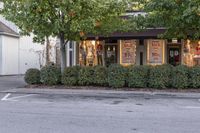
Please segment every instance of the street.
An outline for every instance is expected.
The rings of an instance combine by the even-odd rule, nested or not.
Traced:
[[[56,95],[34,94],[30,95],[20,94],[11,94],[9,98],[0,102],[0,132],[3,133],[73,133],[141,133],[195,133],[199,132],[200,120],[200,102],[196,99],[178,99],[152,98],[139,97],[133,98],[120,98],[82,97],[74,95]],[[2,99],[5,95],[1,94]]]
[[[58,93],[57,90],[46,91],[45,93],[23,93],[20,91],[6,92],[3,88],[0,94],[0,133],[198,133],[200,124],[200,97],[180,97],[164,95],[156,95],[140,94],[140,95],[125,93],[108,93],[104,91],[100,93],[94,93],[91,91],[79,91],[75,92],[68,90]],[[35,92],[40,92],[36,90]],[[55,93],[51,92],[55,91]]]

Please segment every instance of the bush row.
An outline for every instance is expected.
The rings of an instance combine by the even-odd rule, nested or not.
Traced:
[[[199,88],[200,86],[200,67],[198,66],[190,68],[182,65],[175,67],[169,65],[153,66],[134,66],[124,67],[120,65],[115,64],[108,67],[99,66],[91,67],[80,67],[78,66],[65,68],[65,69],[62,75],[60,69],[55,66],[47,66],[43,67],[40,71],[36,69],[29,69],[26,73],[25,77],[25,81],[29,84],[39,84],[39,83],[47,85],[54,85],[63,84],[67,86],[91,86],[89,85],[96,86],[107,86],[117,88],[125,87],[136,88],[156,88],[160,89],[169,88]]]

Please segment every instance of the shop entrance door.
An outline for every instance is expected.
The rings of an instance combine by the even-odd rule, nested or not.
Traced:
[[[174,46],[172,46],[168,48],[168,63],[174,66],[180,65],[181,63],[181,58],[180,47],[176,46],[172,47]]]
[[[117,62],[118,55],[117,52],[118,54],[118,49],[117,45],[105,45],[105,65],[108,66],[112,64],[116,64]]]

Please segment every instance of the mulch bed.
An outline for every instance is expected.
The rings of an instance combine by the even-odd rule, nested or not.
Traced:
[[[175,92],[179,93],[181,92],[185,93],[187,92],[196,93],[200,93],[200,88],[198,89],[189,89],[191,88],[185,89],[179,89],[169,88],[163,89],[147,88],[125,88],[127,87],[123,88],[115,88],[105,87],[89,86],[71,86],[57,85],[53,86],[43,85],[26,85],[25,88],[29,88],[34,89],[34,88],[39,89],[73,89],[90,90],[107,90],[124,91],[139,91],[143,92],[141,91],[150,92]]]

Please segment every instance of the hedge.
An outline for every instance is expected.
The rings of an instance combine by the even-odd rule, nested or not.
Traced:
[[[49,65],[44,67],[41,69],[41,75],[40,73],[41,78],[41,82],[46,85],[57,85],[61,83],[61,73],[60,68],[57,67],[53,65]]]
[[[107,86],[108,84],[107,80],[108,72],[107,67],[100,66],[96,66],[95,68],[94,66],[94,84],[98,86]]]
[[[189,69],[188,67],[183,65],[179,65],[179,66],[173,68],[172,71],[172,77],[171,75],[172,81],[172,87],[174,88],[181,89],[188,88],[189,86],[189,77],[188,72],[189,74]]]
[[[158,89],[166,88],[171,86],[171,72],[173,67],[170,65],[162,65],[160,66],[154,66],[150,68],[152,69],[149,69],[148,85],[148,87],[153,88],[160,88]]]
[[[87,86],[91,85],[100,86],[104,86],[116,88],[128,87],[133,88],[155,88],[159,89],[166,88],[175,88],[179,89],[190,88],[200,88],[200,66],[197,66],[189,68],[182,65],[174,67],[169,65],[155,66],[134,66],[124,67],[118,64],[114,64],[107,67],[100,66],[90,67],[82,67],[78,66],[65,68],[65,69],[62,75],[61,74],[60,68],[56,67],[57,66],[50,65],[43,67],[40,72],[38,69],[29,69],[26,73],[24,79],[28,84],[39,84],[41,83],[45,85],[58,85],[62,83],[67,86],[74,86],[78,85]]]
[[[84,86],[90,85],[94,85],[94,77],[95,79],[94,71],[94,67],[82,67],[79,72],[79,77],[78,84]]]
[[[126,69],[120,65],[117,64],[113,64],[109,66],[108,71],[108,84],[110,87],[119,88],[124,87],[126,83],[126,74],[127,76],[126,71]]]
[[[71,86],[78,85],[79,74],[80,68],[79,66],[75,66],[73,67],[69,67],[65,68],[63,73],[62,76],[62,82],[64,85]]]
[[[128,80],[127,78],[128,87],[135,88],[143,88],[147,87],[148,81],[148,76],[150,67],[148,66],[131,66],[128,71]]]
[[[189,84],[191,88],[200,88],[200,66],[196,66],[189,69]]]
[[[36,69],[28,69],[25,74],[25,75],[24,79],[27,84],[40,84],[41,83],[40,80],[40,70]]]

